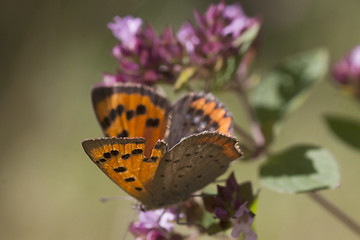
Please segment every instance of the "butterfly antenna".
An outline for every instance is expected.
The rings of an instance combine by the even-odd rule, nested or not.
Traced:
[[[216,194],[209,194],[203,193],[201,194],[193,194],[190,196],[194,198],[195,197],[205,197],[212,196],[216,196]]]
[[[111,196],[109,197],[105,197],[99,198],[99,201],[104,203],[115,200],[134,200],[134,198],[127,196]]]
[[[227,181],[227,179],[218,179],[220,180],[216,180],[211,183],[222,183]]]
[[[138,201],[137,204],[136,203],[134,211],[130,220],[131,220],[130,223],[134,221],[136,215],[137,215],[141,208],[141,205]],[[129,232],[129,226],[124,233],[122,239],[122,240],[126,240],[127,236]]]

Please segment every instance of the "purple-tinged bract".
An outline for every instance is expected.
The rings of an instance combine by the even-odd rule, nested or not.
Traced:
[[[333,74],[335,81],[336,85],[343,87],[347,91],[359,98],[360,98],[360,45],[358,45],[344,57],[338,62],[334,65],[333,70]]]
[[[226,187],[218,186],[218,192],[216,196],[207,196],[203,198],[205,207],[207,211],[213,213],[220,221],[218,225],[225,229],[229,228],[229,226],[233,225],[232,237],[239,238],[240,233],[244,233],[248,240],[256,240],[256,234],[252,231],[251,227],[255,215],[247,208],[248,200],[253,201],[253,197],[251,192],[251,188],[246,190],[246,184],[242,185],[238,184],[233,173],[229,177],[226,182]]]

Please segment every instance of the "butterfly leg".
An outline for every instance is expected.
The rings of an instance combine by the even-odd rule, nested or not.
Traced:
[[[179,225],[188,225],[188,224],[180,222],[181,207],[179,205],[177,209],[176,219],[176,223]]]
[[[141,211],[143,206],[139,203],[141,202],[137,202],[135,206],[134,207],[134,211],[130,222],[133,222],[140,209],[141,209]],[[129,226],[124,233],[122,239],[122,240],[126,240],[129,232],[130,230]]]
[[[143,204],[140,204],[135,207],[141,208],[139,209],[143,212],[146,212],[147,211],[144,206]]]
[[[201,231],[205,231],[206,230],[201,224],[188,222],[180,222],[181,209],[180,205],[177,209],[176,223],[179,225],[194,226],[198,227]]]

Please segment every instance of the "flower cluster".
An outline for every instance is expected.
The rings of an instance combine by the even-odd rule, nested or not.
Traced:
[[[194,16],[196,21],[197,26],[189,22],[184,23],[177,34],[177,38],[185,49],[190,59],[190,64],[207,68],[208,69],[214,69],[219,62],[232,55],[237,55],[239,46],[238,40],[243,32],[254,25],[260,24],[259,20],[255,18],[249,18],[244,14],[240,4],[226,5],[224,1],[217,4],[211,4],[203,16],[197,11],[194,12]]]
[[[197,74],[203,72],[207,73],[223,67],[227,57],[237,55],[241,43],[238,41],[243,32],[255,25],[261,24],[256,18],[249,18],[243,12],[240,4],[226,5],[224,1],[218,4],[211,5],[203,16],[197,11],[195,11],[196,26],[189,22],[184,23],[178,32],[174,34],[170,27],[166,27],[160,36],[157,35],[151,25],[149,24],[144,27],[141,19],[128,16],[121,18],[117,16],[114,21],[108,24],[109,28],[120,42],[112,49],[112,55],[119,61],[119,70],[117,74],[104,74],[104,82],[137,82],[151,85],[158,81],[163,81],[171,84],[178,76],[184,68],[189,66],[197,68]]]
[[[176,214],[174,209],[166,209],[168,210],[161,209],[152,211],[140,212],[138,221],[131,224],[129,228],[131,233],[136,237],[136,240],[140,240],[144,239],[149,240],[182,240],[183,238],[182,236],[173,232],[174,222],[176,218]]]
[[[114,36],[120,40],[120,43],[113,48],[112,54],[118,61],[120,66],[120,70],[117,75],[105,74],[104,81],[117,82],[136,82],[143,83],[150,85],[159,80],[170,82],[174,79],[174,76],[180,69],[178,65],[182,58],[182,48],[176,39],[171,29],[168,26],[159,37],[150,24],[142,29],[142,19],[128,16],[123,18],[115,17],[113,23],[109,23],[108,27],[112,30]]]
[[[360,98],[360,45],[356,47],[342,59],[334,66],[333,71],[333,75],[335,79],[337,84],[343,87],[352,94]]]
[[[252,204],[248,201],[253,201],[253,196],[250,188],[250,192],[247,194],[245,189],[237,183],[233,173],[232,173],[227,180],[225,187],[221,186],[218,186],[218,193],[215,197],[211,196],[204,197],[204,201],[205,207],[207,211],[215,214],[215,215],[220,221],[219,225],[224,229],[234,226],[231,234],[233,238],[238,238],[241,233],[245,233],[244,234],[247,240],[257,240],[257,235],[253,231],[251,227],[255,216],[247,207],[248,204]]]
[[[240,185],[237,183],[233,172],[226,181],[226,186],[217,186],[218,192],[216,195],[205,195],[203,198],[204,205],[197,202],[192,198],[177,207],[182,210],[179,218],[187,225],[196,227],[197,231],[193,236],[205,233],[214,234],[232,228],[231,236],[234,238],[239,238],[240,234],[244,234],[247,240],[256,240],[257,236],[251,227],[255,216],[248,208],[254,201],[254,197],[250,183],[245,183]],[[174,207],[166,210],[161,209],[152,211],[141,212],[139,216],[139,220],[130,225],[130,232],[135,236],[137,240],[181,240],[186,238],[174,231],[174,222],[177,217]],[[205,214],[206,211],[215,215],[215,219],[209,214]]]

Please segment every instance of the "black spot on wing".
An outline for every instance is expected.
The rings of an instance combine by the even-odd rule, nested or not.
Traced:
[[[116,109],[118,115],[121,116],[124,110],[124,106],[121,104],[119,104]]]
[[[125,160],[129,159],[131,155],[129,154],[125,154],[121,155],[121,157],[124,161]]]
[[[143,150],[141,149],[133,149],[131,153],[134,155],[138,155],[143,153]]]
[[[128,121],[132,119],[134,116],[134,111],[132,110],[128,110],[126,113],[126,117]]]
[[[134,177],[131,177],[123,179],[127,182],[134,182],[135,180],[135,178]]]
[[[158,127],[160,123],[160,120],[157,118],[148,118],[146,121],[146,127]]]
[[[116,118],[117,114],[115,109],[112,109],[110,112],[109,117],[110,121],[114,121]]]
[[[117,167],[119,168],[114,168],[114,171],[120,173],[125,172],[128,170],[124,167]]]
[[[129,136],[128,131],[124,130],[116,136],[119,138],[128,137]]]
[[[142,115],[146,113],[146,106],[142,104],[139,104],[136,109],[136,114],[138,115]]]
[[[150,158],[151,162],[158,162],[156,161],[160,158],[156,156],[153,156]]]
[[[100,124],[103,129],[108,129],[106,128],[110,127],[111,124],[109,119],[110,118],[106,117],[100,122]]]
[[[111,155],[115,156],[119,155],[119,151],[117,150],[112,150],[110,151]]]

